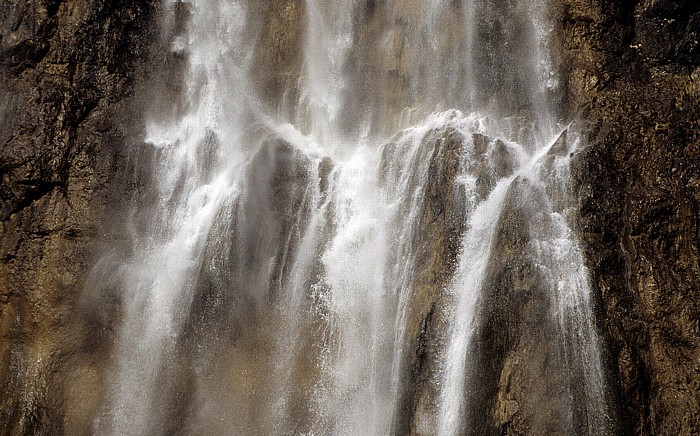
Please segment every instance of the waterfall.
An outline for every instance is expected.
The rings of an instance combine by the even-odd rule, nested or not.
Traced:
[[[522,0],[338,1],[166,0],[162,10],[167,67],[182,77],[179,91],[147,110],[145,141],[134,152],[149,181],[137,198],[127,226],[128,249],[102,257],[90,280],[118,300],[111,365],[105,372],[105,401],[94,425],[97,434],[393,434],[485,434],[486,426],[526,425],[533,433],[602,434],[609,431],[604,380],[584,258],[575,236],[575,205],[569,200],[569,164],[581,141],[574,128],[557,113],[556,57],[546,3]],[[504,341],[494,329],[509,320],[518,320]],[[536,409],[540,396],[552,403],[548,411]]]

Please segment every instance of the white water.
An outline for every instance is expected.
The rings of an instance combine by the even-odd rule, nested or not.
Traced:
[[[431,363],[437,394],[428,433],[455,434],[465,431],[462,419],[468,400],[470,349],[481,289],[509,188],[517,177],[532,179],[546,207],[528,218],[540,230],[531,234],[532,255],[551,285],[550,294],[569,364],[583,369],[587,382],[585,431],[594,435],[605,418],[603,378],[590,306],[587,271],[567,214],[568,154],[578,146],[574,140],[560,157],[551,157],[548,150],[561,131],[551,100],[557,86],[546,21],[546,4],[519,1],[508,11],[489,1],[379,2],[368,17],[366,2],[309,0],[298,3],[303,18],[286,26],[301,26],[297,42],[299,65],[293,66],[278,102],[262,96],[256,79],[276,64],[260,53],[268,15],[273,9],[252,1],[194,0],[166,3],[163,16],[174,22],[175,6],[186,7],[190,15],[182,34],[170,35],[172,52],[187,59],[179,113],[148,112],[146,146],[152,158],[152,203],[132,214],[130,256],[102,262],[98,274],[111,264],[110,282],[120,290],[121,312],[103,412],[95,421],[96,434],[164,434],[174,432],[217,434],[390,434],[402,425],[403,375],[413,350],[406,349],[421,249],[416,242],[421,231],[433,153],[441,137],[452,131],[462,140],[457,183],[463,191],[465,230],[455,271],[439,299],[447,304],[440,355]],[[486,151],[477,151],[474,133],[489,137]],[[496,171],[506,161],[515,163],[510,171]]]

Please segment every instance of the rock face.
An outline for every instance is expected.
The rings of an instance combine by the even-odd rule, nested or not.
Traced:
[[[80,294],[98,242],[108,240],[108,223],[119,218],[108,215],[111,208],[124,200],[122,194],[131,190],[129,164],[124,151],[127,144],[141,133],[132,129],[142,121],[132,112],[138,75],[154,32],[155,1],[115,1],[9,0],[0,5],[0,429],[1,434],[88,434],[100,391],[99,367],[106,356],[100,338],[110,333],[96,328],[80,309]]]
[[[140,175],[133,176],[136,165],[128,156],[129,145],[142,139],[144,60],[160,48],[156,0],[119,1],[84,0],[8,0],[0,6],[0,434],[88,434],[102,401],[104,372],[118,301],[107,307],[93,308],[81,293],[96,254],[119,245],[122,206],[131,201],[149,202],[140,196]],[[589,146],[575,157],[575,188],[579,203],[578,230],[592,277],[598,327],[602,333],[608,383],[620,434],[700,434],[700,7],[695,0],[557,1],[553,10],[561,54],[561,71],[570,118],[584,120]],[[532,264],[523,261],[526,203],[505,212],[510,224],[502,226],[495,243],[501,267],[489,270],[476,346],[483,359],[472,362],[476,376],[487,381],[468,395],[476,406],[465,419],[478,422],[479,434],[567,434],[572,430],[559,419],[562,404],[545,383],[535,386],[525,383],[549,368],[558,350],[549,347],[558,333],[542,321],[550,303],[539,293],[516,292],[541,286]],[[464,223],[456,204],[464,200],[454,184],[460,138],[448,130],[426,145],[431,175],[420,225],[425,234],[415,242],[422,267],[414,277],[413,313],[404,339],[411,351],[402,373],[398,433],[431,433],[430,411],[435,402],[430,364],[437,352],[442,327],[440,289],[452,274]],[[261,2],[262,25],[253,66],[259,70],[254,83],[270,108],[280,106],[283,98],[298,101],[298,95],[282,95],[302,69],[304,1]],[[372,93],[378,81],[397,105],[406,97],[400,90],[413,85],[416,95],[423,90],[405,75],[412,53],[408,44],[385,62],[361,51],[348,56],[369,83],[352,83],[362,103],[380,112]],[[394,38],[404,41],[419,2],[406,0],[393,18],[374,12],[383,1],[366,1],[367,21],[359,24],[358,40],[373,41],[386,25],[401,24]],[[232,316],[221,307],[233,296],[215,294],[217,276],[204,274],[185,341],[200,341],[198,318]],[[245,398],[253,394],[266,402],[271,392],[254,392],[253,382],[232,373],[230,386],[220,387],[222,397]],[[276,180],[260,181],[270,191],[295,184],[297,171],[279,171]],[[271,142],[267,147],[300,167],[306,167],[283,142]],[[242,344],[252,370],[260,366],[260,343]],[[176,88],[179,61],[175,55],[162,78]],[[293,376],[298,384],[308,383],[310,369],[300,364]],[[276,235],[294,224],[281,215],[269,233]],[[299,202],[297,196],[275,191],[267,200]],[[443,38],[461,38],[457,24],[444,26]],[[255,162],[265,168],[279,164],[262,151]],[[240,331],[221,331],[221,344],[246,334]],[[318,170],[325,185],[333,166],[325,160]],[[549,340],[537,341],[522,331],[536,331]],[[181,399],[172,415],[184,413],[187,399]],[[243,410],[241,419],[255,420],[256,410]],[[184,19],[188,13],[185,2],[177,4]],[[177,35],[182,23],[174,22],[169,32]],[[494,180],[480,180],[487,193]],[[261,203],[259,214],[277,206]],[[518,85],[495,81],[493,88]],[[489,27],[485,25],[479,37],[487,39]],[[260,263],[253,255],[251,269]]]
[[[597,301],[597,313],[606,344],[609,377],[624,434],[697,434],[700,430],[700,206],[700,4],[692,1],[647,0],[643,1],[583,2],[561,1],[564,70],[571,110],[581,110],[584,119],[590,121],[589,147],[578,156],[576,184],[580,205],[580,236],[584,244]]]
[[[525,179],[518,179],[511,185],[495,238],[490,269],[486,274],[478,324],[472,349],[472,379],[481,380],[470,394],[473,407],[467,414],[467,427],[472,435],[521,434],[574,434],[578,428],[585,428],[581,422],[571,423],[565,418],[570,407],[569,392],[559,389],[570,375],[559,355],[558,345],[562,343],[552,316],[550,292],[528,251],[532,230],[527,216],[540,209],[544,210],[543,201]]]
[[[395,418],[397,434],[418,434],[436,427],[436,422],[430,419],[436,405],[437,385],[434,363],[442,345],[440,335],[445,326],[443,292],[455,270],[462,235],[465,229],[464,191],[456,184],[465,138],[453,129],[440,129],[427,135],[423,140],[420,151],[421,160],[430,161],[428,172],[430,176],[425,190],[419,225],[418,237],[414,240],[417,269],[414,274],[410,299],[408,304],[412,309],[408,315],[407,326],[404,338],[408,350],[399,384],[401,388],[399,409]],[[435,244],[440,246],[441,250],[434,250]]]

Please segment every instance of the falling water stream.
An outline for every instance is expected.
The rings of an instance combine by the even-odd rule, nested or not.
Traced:
[[[367,1],[293,0],[266,2],[247,0],[167,0],[163,6],[164,40],[182,75],[182,85],[171,109],[146,112],[147,135],[138,153],[151,181],[129,221],[129,254],[105,256],[92,273],[119,291],[119,319],[104,405],[94,424],[96,433],[120,435],[193,434],[389,434],[407,430],[440,435],[471,433],[476,417],[471,417],[480,356],[475,338],[484,332],[491,294],[501,292],[492,283],[513,209],[524,216],[518,223],[527,236],[521,257],[538,278],[530,293],[544,292],[560,370],[583,377],[583,387],[573,383],[559,385],[561,411],[553,419],[569,434],[600,434],[607,429],[603,374],[592,316],[587,273],[574,231],[574,209],[569,199],[569,159],[581,144],[573,129],[558,117],[556,63],[546,2],[477,0]]]

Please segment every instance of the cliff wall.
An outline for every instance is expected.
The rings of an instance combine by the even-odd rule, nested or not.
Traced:
[[[138,128],[142,123],[136,90],[150,43],[157,34],[156,1],[118,1],[9,0],[1,3],[0,8],[0,434],[89,434],[101,387],[98,369],[106,357],[104,336],[111,334],[80,309],[81,292],[95,253],[113,243],[112,225],[121,219],[115,214],[133,186],[126,150],[129,143],[143,134]]]
[[[125,206],[140,188],[128,150],[142,138],[146,58],[160,59],[157,0],[9,0],[0,5],[0,375],[0,434],[88,434],[102,397],[102,375],[112,333],[108,319],[118,318],[117,304],[101,307],[104,317],[81,301],[87,273],[99,253],[120,243]],[[575,183],[580,212],[578,229],[592,276],[598,326],[603,334],[606,366],[617,419],[623,434],[700,434],[700,72],[700,6],[692,0],[581,1],[559,0],[553,12],[561,48],[561,73],[569,113],[588,133],[588,146],[576,156]],[[269,49],[256,52],[255,68],[261,71],[256,84],[270,105],[276,106],[283,90],[300,66],[302,1],[263,2],[259,13],[269,17],[258,42]],[[491,430],[527,435],[531,422],[509,409],[511,397],[524,397],[507,385],[512,365],[505,360],[482,395],[498,405]],[[437,329],[429,298],[415,324],[416,362],[434,351],[422,332]],[[407,431],[415,431],[431,393],[403,392]],[[529,323],[511,303],[493,316],[494,325],[507,324],[499,334],[510,340],[508,328]],[[366,1],[368,18],[361,38],[370,38],[387,19],[371,13],[381,1]],[[405,78],[399,58],[388,80],[396,101]],[[424,253],[435,271],[442,272],[455,247],[446,252]],[[456,231],[442,215],[433,218],[426,208],[426,217],[443,236]],[[430,368],[405,369],[406,377],[419,387]],[[491,279],[509,285],[523,279],[493,270]],[[366,71],[379,70],[369,58]],[[530,318],[539,319],[534,301]],[[505,254],[517,258],[517,245]]]
[[[584,244],[596,294],[598,320],[604,336],[610,375],[609,384],[615,396],[620,420],[625,434],[698,434],[700,430],[700,205],[700,3],[681,0],[586,2],[564,0],[560,6],[564,72],[571,113],[589,124],[588,147],[577,157],[576,182],[580,208],[580,236]]]

